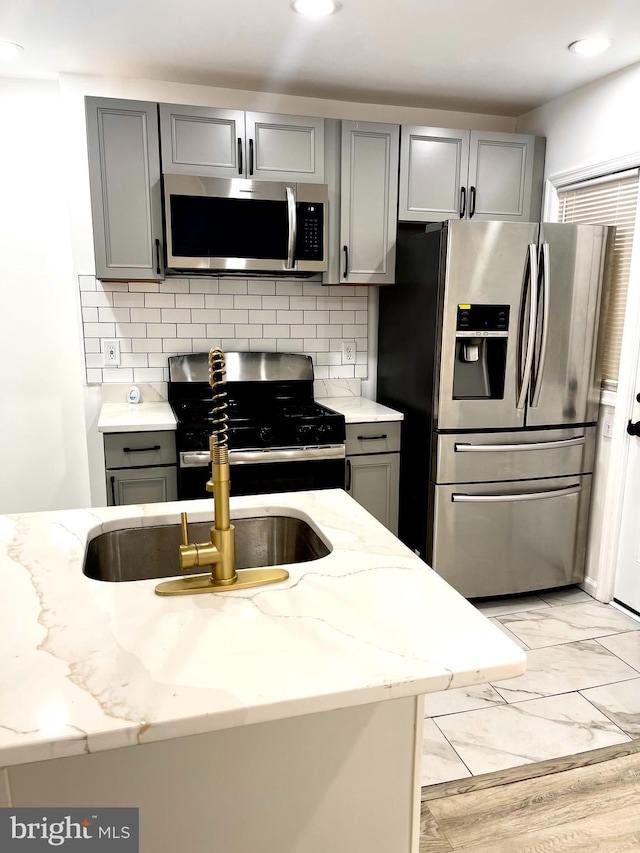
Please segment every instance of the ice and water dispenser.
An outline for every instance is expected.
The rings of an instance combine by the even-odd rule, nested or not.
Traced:
[[[504,398],[506,357],[509,328],[510,305],[488,305],[458,304],[457,309],[455,363],[454,368],[453,399],[500,399]]]

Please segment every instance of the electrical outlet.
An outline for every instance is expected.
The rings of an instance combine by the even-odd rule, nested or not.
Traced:
[[[119,340],[105,340],[103,342],[103,358],[105,366],[120,366],[120,344]]]
[[[356,360],[356,346],[355,341],[343,341],[342,345],[343,363],[346,364],[354,364]]]

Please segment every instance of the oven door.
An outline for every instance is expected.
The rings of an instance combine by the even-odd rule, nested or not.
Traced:
[[[317,489],[344,488],[345,480],[345,445],[341,444],[322,447],[290,448],[281,448],[269,450],[230,450],[229,457],[231,467],[230,478],[230,492],[232,496],[313,490]],[[205,486],[210,478],[210,457],[208,451],[188,451],[180,453],[180,462],[178,482],[179,500],[200,498],[210,495]]]

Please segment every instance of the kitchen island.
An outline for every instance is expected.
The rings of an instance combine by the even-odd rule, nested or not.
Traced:
[[[191,522],[211,519],[211,500],[0,516],[0,611],[2,692],[0,706],[0,806],[139,806],[142,853],[276,851],[280,853],[406,853],[418,850],[419,785],[422,738],[422,694],[519,675],[525,668],[525,654],[342,490],[232,498],[232,517],[287,514],[307,521],[332,551],[316,561],[289,565],[290,579],[273,586],[205,595],[164,598],[154,595],[155,580],[111,583],[86,578],[82,571],[86,543],[101,532],[179,522],[179,513],[188,509]]]

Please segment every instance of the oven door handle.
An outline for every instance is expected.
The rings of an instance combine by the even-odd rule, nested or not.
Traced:
[[[180,468],[206,467],[211,461],[210,452],[208,451],[192,451],[180,452]]]
[[[323,446],[286,448],[259,450],[229,450],[229,465],[254,464],[261,464],[279,462],[316,461],[339,459],[345,459],[345,444]]]

